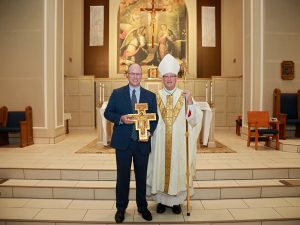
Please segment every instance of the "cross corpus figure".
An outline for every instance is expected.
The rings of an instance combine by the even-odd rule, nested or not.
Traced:
[[[146,110],[148,110],[148,104],[146,103],[136,103],[135,105],[135,109],[137,112],[137,114],[128,114],[128,116],[130,119],[135,121],[135,127],[139,132],[139,140],[142,141],[148,141],[148,137],[147,130],[151,129],[150,128],[150,121],[155,121],[156,119],[156,114],[154,113],[146,113]]]
[[[152,7],[150,8],[140,8],[140,11],[146,11],[151,13],[151,24],[149,25],[152,25],[152,48],[154,48],[154,32],[155,18],[156,12],[162,11],[166,11],[166,8],[155,8],[155,0],[152,0],[152,4],[151,2]]]

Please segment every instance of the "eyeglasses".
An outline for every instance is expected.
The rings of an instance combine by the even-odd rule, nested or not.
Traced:
[[[166,79],[178,77],[175,75],[165,75],[167,76],[164,76],[162,77]]]
[[[127,73],[131,76],[142,76],[142,73]]]

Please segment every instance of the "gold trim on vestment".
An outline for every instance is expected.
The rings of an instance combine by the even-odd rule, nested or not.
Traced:
[[[157,92],[157,102],[161,115],[166,127],[165,140],[165,179],[164,192],[168,194],[169,187],[170,175],[171,163],[172,141],[172,135],[173,125],[184,103],[184,98],[181,94],[176,104],[173,109],[173,96],[171,95],[167,95],[166,106],[166,108],[164,105],[162,101],[161,97]]]

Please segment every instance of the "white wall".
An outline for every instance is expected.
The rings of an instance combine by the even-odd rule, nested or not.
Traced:
[[[51,1],[43,0],[25,0],[21,1],[0,1],[0,71],[0,105],[6,105],[10,111],[15,110],[24,110],[27,105],[32,106],[33,111],[34,143],[54,143],[60,140],[64,137],[64,124],[63,117],[64,110],[63,69],[63,1],[55,0]]]
[[[243,1],[239,0],[221,0],[221,76],[239,76],[243,75]]]
[[[64,21],[65,25],[64,32],[64,64],[65,68],[64,73],[66,75],[79,76],[83,75],[84,67],[83,65],[84,61],[83,50],[84,52],[84,34],[83,36],[84,28],[84,9],[83,11],[84,4],[83,0],[64,0],[65,4],[64,11]]]
[[[262,1],[254,0],[244,0],[244,80],[243,117],[246,118],[248,110],[267,110],[272,116],[273,100],[273,90],[278,87],[284,92],[296,92],[300,87],[300,83],[299,72],[297,72],[300,62],[300,1],[294,0],[266,0]],[[285,60],[292,60],[295,64],[295,80],[281,80],[281,62]]]
[[[272,111],[273,104],[272,99],[272,93],[275,88],[280,88],[282,92],[291,92],[296,93],[298,89],[300,89],[300,35],[300,1],[296,0],[265,0],[264,31],[264,95],[263,102],[266,110]],[[286,60],[295,62],[295,76],[294,80],[281,80],[281,62]]]
[[[44,52],[45,48],[44,41],[44,6],[43,1],[28,0],[26,1],[0,1],[0,58],[0,105],[4,105],[8,106],[9,110],[22,110],[28,105],[32,105],[34,116],[34,126],[45,126],[45,122],[44,118],[45,112],[44,97],[45,99],[44,87],[45,77],[43,76],[44,72]]]

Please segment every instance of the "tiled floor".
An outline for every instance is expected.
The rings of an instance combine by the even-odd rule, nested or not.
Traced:
[[[36,144],[22,148],[0,147],[0,168],[29,168],[60,169],[67,168],[74,169],[97,169],[108,170],[115,169],[115,158],[114,154],[73,154],[79,149],[96,138],[96,130],[72,130],[64,141],[56,144]],[[238,153],[200,154],[197,155],[197,168],[202,169],[207,169],[211,168],[216,169],[220,168],[224,169],[249,168],[292,168],[290,167],[300,168],[300,154],[287,152],[277,151],[273,149],[265,147],[261,142],[259,148],[256,152],[252,143],[250,147],[246,147],[246,141],[235,135],[234,130],[230,128],[220,128],[216,130],[215,139],[224,144]],[[27,170],[26,176],[29,178],[35,171]],[[293,140],[293,144],[300,145],[300,140]],[[57,171],[54,169],[51,176],[55,178]],[[71,178],[73,174],[66,174]],[[90,176],[94,176],[91,172]]]
[[[114,176],[115,164],[115,154],[75,154],[76,151],[96,138],[96,130],[71,130],[66,139],[60,143],[47,145],[43,144],[37,144],[23,148],[0,147],[0,177],[9,172],[14,179],[9,182],[21,185],[13,194],[22,196],[26,195],[30,197],[32,191],[27,192],[25,186],[20,179],[26,178],[29,185],[37,185],[44,186],[44,192],[40,193],[40,197],[31,199],[22,197],[16,198],[0,198],[0,225],[33,224],[62,225],[71,222],[91,224],[102,223],[107,224],[114,223],[115,205],[115,200],[94,200],[88,191],[85,199],[67,199],[66,192],[56,192],[57,198],[47,199],[54,191],[46,188],[53,186],[63,187],[67,186],[80,187],[85,191],[100,184],[94,180],[105,180]],[[249,196],[253,191],[250,186],[272,186],[281,185],[275,178],[290,177],[300,178],[300,153],[278,151],[264,147],[261,143],[257,152],[252,143],[249,149],[246,145],[246,141],[235,135],[234,129],[224,128],[216,130],[215,139],[238,153],[197,154],[197,169],[208,172],[200,175],[202,179],[198,179],[195,184],[202,188],[215,185],[215,181],[211,180],[211,176],[219,180],[217,186],[223,188],[229,186],[235,188],[245,185],[250,189]],[[160,215],[155,212],[155,203],[149,200],[149,208],[153,213],[153,222],[171,224],[188,222],[206,225],[236,224],[247,225],[300,225],[300,197],[283,197],[261,198],[262,189],[258,188],[258,197],[241,198],[235,197],[241,194],[237,188],[227,194],[226,190],[219,191],[218,195],[228,195],[230,199],[204,200],[191,200],[191,216],[186,216],[186,209],[184,204],[184,213],[179,215],[173,215],[169,208],[165,214]],[[146,223],[137,212],[135,202],[131,201],[126,212],[126,223]],[[114,181],[102,182],[101,187],[107,188],[114,185]],[[223,169],[211,174],[210,169]],[[38,168],[49,171],[46,176]],[[300,140],[293,140],[293,144],[300,144]],[[283,192],[274,188],[273,192]],[[283,221],[286,217],[290,221]]]
[[[216,222],[225,221],[229,222],[265,219],[276,219],[291,218],[300,220],[300,198],[276,198],[272,199],[259,199],[215,200],[191,201],[191,215],[187,217],[185,207],[183,214],[174,215],[169,208],[165,214],[157,214],[155,211],[155,204],[149,201],[149,208],[153,214],[153,222],[176,222],[176,223],[185,221],[196,222],[198,221],[211,223],[212,221]],[[114,205],[114,201],[79,200],[29,199],[0,199],[0,219],[17,219],[37,221],[41,220],[74,221],[102,222],[113,223],[114,214],[115,212]],[[126,213],[126,222],[145,222],[136,211],[135,203],[131,201]]]

